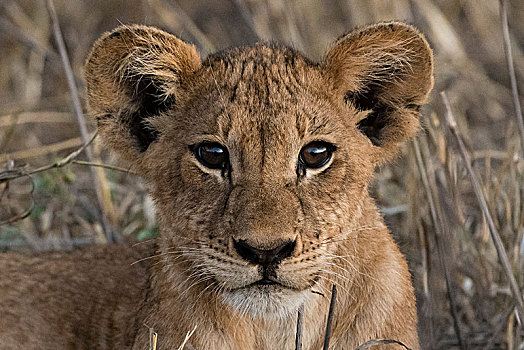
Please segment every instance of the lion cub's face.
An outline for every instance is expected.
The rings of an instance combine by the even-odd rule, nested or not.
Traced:
[[[291,50],[257,46],[241,51],[231,51],[205,61],[201,70],[192,77],[192,87],[176,112],[165,116],[163,131],[151,149],[151,156],[167,164],[152,176],[153,194],[165,223],[164,237],[170,236],[170,245],[190,260],[196,276],[209,280],[232,305],[265,313],[295,306],[302,300],[296,296],[313,287],[321,278],[330,279],[329,275],[321,274],[336,257],[337,246],[350,235],[352,225],[360,216],[360,201],[364,196],[373,165],[370,140],[353,125],[345,122],[344,118],[357,116],[359,112],[332,101],[325,87],[320,70]]]
[[[88,59],[87,74],[90,112],[97,118],[100,131],[106,142],[128,160],[132,160],[149,185],[157,206],[162,233],[161,245],[167,263],[187,275],[189,283],[218,294],[233,307],[254,314],[283,314],[294,311],[315,288],[322,292],[322,282],[332,279],[335,260],[348,252],[352,235],[359,227],[362,201],[367,198],[367,187],[375,166],[392,155],[398,143],[412,135],[418,128],[418,111],[431,87],[431,52],[424,39],[411,27],[400,24],[382,24],[353,32],[339,39],[321,64],[314,64],[292,49],[262,44],[212,55],[202,62],[193,47],[166,33],[147,27],[122,27],[100,39]]]

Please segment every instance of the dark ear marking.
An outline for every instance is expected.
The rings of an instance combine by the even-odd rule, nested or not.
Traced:
[[[382,134],[383,129],[387,126],[388,118],[388,114],[390,113],[390,109],[385,106],[378,106],[372,110],[372,112],[365,118],[361,120],[357,123],[357,127],[364,135],[368,137],[374,146],[382,146],[383,141]]]
[[[121,34],[119,33],[121,32],[116,32],[116,31],[114,32],[109,35],[109,39],[119,38]]]
[[[367,93],[364,91],[347,91],[344,97],[344,101],[351,104],[360,111],[371,110],[377,105],[378,101],[375,95],[368,91]]]
[[[421,106],[417,104],[408,104],[404,107],[407,109],[409,109],[416,112],[420,112]]]
[[[135,139],[140,152],[145,152],[148,148],[150,144],[157,140],[159,132],[151,126],[150,119],[166,111],[175,105],[175,99],[173,95],[166,96],[163,90],[157,86],[153,76],[145,75],[139,78],[134,85],[136,90],[133,94],[133,104],[139,106],[138,111],[131,114],[124,120],[129,128],[131,134]]]
[[[345,102],[350,104],[360,111],[370,111],[367,117],[357,122],[357,128],[367,137],[368,137],[374,146],[382,146],[383,143],[381,138],[383,128],[387,126],[388,114],[392,112],[392,108],[381,102],[378,96],[380,92],[379,89],[372,84],[369,84],[366,88],[358,91],[349,91],[345,93],[344,100]]]
[[[147,150],[150,144],[157,140],[159,133],[156,129],[154,129],[148,125],[147,126],[147,121],[138,120],[138,118],[134,114],[130,120],[136,120],[138,121],[130,121],[128,126],[131,134],[135,137],[139,152],[143,153]]]

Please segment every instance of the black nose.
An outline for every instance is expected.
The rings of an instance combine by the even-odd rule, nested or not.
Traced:
[[[248,244],[243,240],[233,240],[234,246],[239,255],[246,260],[252,263],[261,265],[278,264],[282,260],[286,258],[291,256],[296,244],[296,241],[292,241],[290,240],[277,247],[273,249],[268,250],[264,250],[253,247]]]

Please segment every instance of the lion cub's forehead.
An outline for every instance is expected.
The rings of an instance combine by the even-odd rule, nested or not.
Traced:
[[[290,48],[268,44],[257,44],[249,47],[231,49],[210,56],[203,63],[202,71],[194,93],[194,99],[200,101],[193,104],[199,115],[205,118],[206,122],[201,124],[207,130],[198,130],[197,132],[213,134],[226,138],[232,132],[239,136],[248,136],[263,133],[266,138],[275,140],[293,134],[300,138],[304,137],[310,131],[331,133],[327,120],[329,112],[325,107],[328,93],[322,79],[321,72],[318,65]]]
[[[275,102],[285,100],[292,100],[304,87],[306,83],[311,84],[317,66],[299,53],[289,48],[265,44],[257,44],[250,47],[231,49],[209,57],[203,64],[206,70],[220,81],[230,94],[230,103],[243,103],[253,105],[270,105]]]

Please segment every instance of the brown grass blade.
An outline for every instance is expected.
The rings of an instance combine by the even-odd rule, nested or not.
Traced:
[[[183,26],[195,39],[200,45],[203,51],[204,56],[216,51],[216,47],[212,42],[193,20],[176,1],[152,0],[150,5],[158,17],[166,26],[171,27],[173,26],[173,22],[180,22]]]
[[[524,156],[524,124],[517,84],[513,59],[510,41],[510,37],[509,33],[507,13],[507,0],[500,0],[500,13],[502,25],[502,30],[504,42],[504,50],[507,62],[509,76],[511,85],[514,108],[520,135],[520,141],[522,153]]]
[[[449,268],[444,257],[447,256],[443,242],[444,235],[443,234],[444,226],[441,220],[444,220],[443,216],[438,207],[430,186],[430,180],[428,174],[427,168],[424,163],[420,148],[417,140],[414,140],[413,143],[417,165],[427,197],[430,210],[431,217],[435,231],[434,237],[437,245],[438,257],[444,273],[447,295],[453,320],[454,329],[460,348],[465,350],[465,344],[462,338],[458,317],[457,308],[455,299],[456,299],[452,289]]]
[[[259,35],[254,22],[253,16],[249,9],[244,0],[231,0],[241,15],[246,24],[247,24],[253,33],[255,37],[259,38]]]
[[[478,177],[472,166],[471,157],[458,130],[456,120],[451,109],[450,103],[444,91],[442,91],[441,96],[446,110],[445,119],[449,130],[455,139],[464,162],[478,201],[488,226],[490,235],[495,247],[497,254],[507,278],[511,292],[516,303],[515,308],[517,315],[520,320],[524,320],[524,303],[522,299],[522,295],[517,283],[506,251],[499,233],[496,227],[489,209]],[[524,323],[521,323],[521,327],[524,327]]]
[[[25,112],[16,114],[12,114],[4,115],[0,116],[0,128],[9,127],[9,126],[26,124],[29,123],[71,123],[71,113],[65,112],[47,112],[43,111],[41,112]]]

